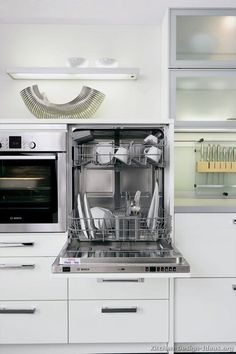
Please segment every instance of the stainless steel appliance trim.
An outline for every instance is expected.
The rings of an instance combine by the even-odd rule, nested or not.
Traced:
[[[3,269],[33,269],[35,268],[35,264],[0,264],[0,270]]]
[[[34,307],[32,308],[19,309],[9,308],[0,308],[0,314],[34,314],[36,312],[36,308]]]
[[[41,223],[29,224],[0,224],[0,231],[8,233],[11,232],[21,233],[22,232],[66,232],[66,214],[67,216],[66,209],[66,178],[67,174],[66,169],[66,153],[62,152],[57,153],[57,176],[58,188],[57,192],[58,196],[58,223],[47,223],[39,224]]]
[[[8,155],[10,156],[4,155],[0,155],[0,160],[55,160],[56,158],[56,156],[54,155],[37,155],[33,154],[31,155]]]
[[[137,313],[137,307],[130,307],[124,308],[126,307],[118,308],[114,308],[105,307],[101,308],[101,313]]]
[[[34,246],[34,242],[0,242],[0,248],[18,247],[25,247]]]
[[[112,279],[106,278],[108,279],[104,278],[99,278],[98,277],[97,282],[102,283],[108,282],[109,283],[113,282],[117,283],[121,282],[130,283],[142,283],[144,282],[144,278],[140,278],[124,279],[126,278],[122,279],[117,279],[113,278],[115,279],[110,278]]]

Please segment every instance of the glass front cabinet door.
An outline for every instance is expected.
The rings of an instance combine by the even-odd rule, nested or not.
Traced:
[[[170,68],[236,68],[236,9],[172,9],[170,12]]]
[[[172,69],[170,72],[170,116],[176,119],[176,121],[187,122],[193,121],[201,123],[205,121],[214,122],[227,122],[236,120],[236,69],[222,69],[218,70],[214,69],[183,69],[179,70]]]

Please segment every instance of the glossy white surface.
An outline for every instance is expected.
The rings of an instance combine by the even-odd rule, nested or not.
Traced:
[[[114,278],[112,274],[107,278],[73,278],[69,279],[69,298],[74,300],[105,299],[109,300],[110,299],[168,299],[168,279],[152,279],[142,278],[142,274],[140,277],[131,277],[129,283],[129,279],[123,278],[121,274],[118,278]],[[140,281],[141,278],[144,281]]]
[[[8,301],[13,300],[67,300],[67,283],[66,279],[53,279],[51,276],[51,266],[54,260],[54,257],[14,257],[16,258],[9,257],[7,258],[0,258],[0,300],[4,300]],[[32,265],[35,267],[30,269],[24,268],[11,268],[11,266],[19,266],[21,265]]]
[[[0,307],[4,307],[14,309],[19,309],[36,308],[35,313],[31,314],[0,314],[0,344],[30,344],[35,343],[39,344],[48,343],[67,343],[67,301],[34,301],[12,301],[8,302],[0,301]]]
[[[176,295],[175,320],[175,342],[217,343],[221,342],[225,343],[236,342],[236,319],[235,315],[236,311],[236,291],[232,290],[232,285],[236,283],[236,279],[196,279],[176,280],[175,297]]]
[[[152,342],[168,342],[168,300],[150,300],[146,301],[142,300],[105,300],[103,301],[71,301],[69,304],[69,342],[72,343],[126,343]],[[101,309],[105,307],[118,308],[137,307],[137,313],[101,313]]]

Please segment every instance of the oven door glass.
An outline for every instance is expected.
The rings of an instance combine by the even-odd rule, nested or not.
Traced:
[[[58,208],[57,185],[57,164],[56,155],[19,155],[20,156],[6,155],[0,156],[0,222],[5,224],[10,223],[56,223],[58,222]]]

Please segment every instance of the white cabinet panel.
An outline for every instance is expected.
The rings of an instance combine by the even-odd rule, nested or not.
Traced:
[[[236,342],[236,290],[233,290],[233,285],[236,285],[236,278],[232,279],[179,279],[175,281],[175,342],[198,342],[202,343],[211,342]]]
[[[54,256],[56,257],[64,245],[67,239],[67,234],[50,233],[32,234],[25,234],[18,233],[20,234],[10,234],[12,235],[5,234],[1,234],[0,239],[0,257],[14,257],[23,256],[27,257],[38,256]]]
[[[64,278],[60,279],[56,279],[51,276],[51,266],[54,260],[54,257],[37,257],[33,258],[29,257],[17,257],[15,258],[0,258],[0,300],[29,300],[33,299],[42,300],[62,300],[67,298],[67,280]]]
[[[40,344],[49,343],[67,343],[67,301],[23,301],[17,302],[13,301],[9,302],[4,302],[0,301],[0,344],[29,344],[36,343]],[[20,313],[25,312],[34,311],[35,308],[35,313]]]
[[[168,342],[168,300],[122,300],[106,301],[71,301],[69,305],[69,330],[70,328],[69,339],[69,343],[117,343],[160,342]],[[125,312],[136,308],[138,312]],[[123,312],[113,312],[119,310]]]
[[[233,223],[236,218],[236,214],[226,213],[219,214],[215,213],[180,213],[175,215],[175,243],[178,249],[180,249],[191,266],[191,275],[198,277],[236,277],[236,224]]]
[[[69,279],[69,298],[72,299],[132,299],[168,299],[168,280],[166,279],[131,278],[130,279],[120,278],[112,278],[112,274],[111,277],[102,279],[103,278],[89,278],[79,279],[73,278]]]

